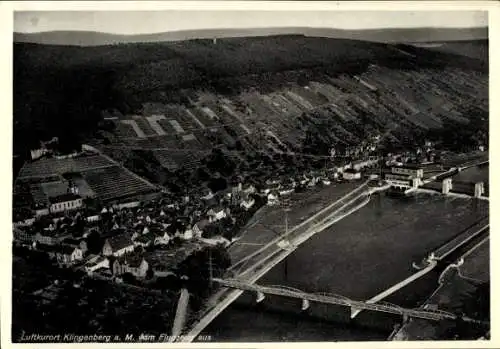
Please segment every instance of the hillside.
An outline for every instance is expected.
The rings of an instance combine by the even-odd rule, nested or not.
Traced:
[[[57,31],[37,33],[14,33],[14,42],[23,43],[35,43],[51,45],[65,45],[90,46],[109,45],[123,43],[145,43],[179,41],[197,39],[204,39],[238,37],[249,37],[283,35],[303,35],[311,37],[321,37],[391,43],[398,42],[426,42],[430,40],[437,41],[454,41],[488,39],[488,28],[413,28],[346,30],[326,28],[296,27],[279,27],[277,28],[218,29],[190,30],[138,35],[123,35],[84,31]]]
[[[413,148],[422,143],[426,137],[436,140],[445,148],[463,150],[488,141],[488,62],[464,56],[434,51],[409,45],[393,45],[360,41],[287,35],[281,36],[218,39],[216,45],[210,40],[203,40],[87,47],[15,44],[14,83],[14,144],[16,154],[22,154],[39,139],[46,139],[56,135],[68,150],[83,141],[92,143],[137,172],[154,181],[176,188],[207,179],[217,172],[227,179],[237,172],[299,170],[310,165],[306,158],[279,156],[279,151],[326,155],[333,146],[340,155],[366,151],[381,134],[386,149]],[[325,165],[323,159],[315,165]]]
[[[438,52],[442,52],[465,56],[478,59],[483,61],[487,61],[489,56],[488,45],[488,40],[463,40],[465,41],[453,42],[430,42],[412,43],[413,45]]]

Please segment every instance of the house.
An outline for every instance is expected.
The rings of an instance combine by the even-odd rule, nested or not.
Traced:
[[[59,232],[55,230],[44,229],[44,230],[45,231],[36,233],[35,238],[34,240],[40,244],[53,245],[59,244],[62,240],[71,236],[72,235],[65,232]]]
[[[61,264],[68,265],[72,264],[83,259],[83,253],[81,249],[77,247],[65,245],[62,245],[57,248],[56,252],[56,256],[57,262]]]
[[[191,225],[187,225],[183,235],[182,238],[186,240],[189,240],[193,238],[193,231]]]
[[[307,184],[307,187],[311,188],[315,186],[319,181],[319,177],[313,176],[309,181]]]
[[[279,198],[278,193],[274,192],[267,194],[267,204],[271,206],[277,205],[279,202]]]
[[[207,213],[208,218],[210,223],[224,218],[228,216],[228,211],[224,207],[220,205],[216,205],[208,210]]]
[[[83,239],[65,238],[62,242],[63,245],[67,245],[68,246],[78,248],[82,250],[83,254],[85,254],[86,253],[88,249],[87,246],[87,242]]]
[[[194,236],[199,237],[201,237],[203,232],[203,231],[208,224],[210,224],[210,221],[207,219],[203,219],[194,224],[193,229]]]
[[[281,195],[288,195],[294,192],[295,188],[294,184],[292,183],[287,183],[283,185],[284,186],[280,188],[279,193]]]
[[[370,157],[367,159],[363,160],[359,160],[352,163],[352,169],[356,170],[354,171],[359,171],[366,167],[369,167],[377,164],[378,162],[378,157]]]
[[[407,175],[416,178],[422,178],[424,173],[423,172],[423,168],[406,166],[399,166],[395,167],[392,167],[391,170],[392,173],[395,174]]]
[[[19,242],[21,243],[28,244],[32,244],[35,240],[36,235],[32,231],[18,228],[14,227],[13,231],[14,233],[14,239]]]
[[[48,208],[37,208],[35,211],[35,215],[38,217],[42,216],[47,215],[50,213]]]
[[[247,184],[242,187],[242,192],[247,195],[254,194],[256,192],[256,188],[251,184]]]
[[[112,265],[112,271],[115,276],[121,275],[125,273],[129,273],[133,274],[136,278],[144,278],[149,268],[148,262],[141,256],[126,256],[121,258],[117,258]]]
[[[50,245],[42,243],[39,243],[35,241],[36,247],[36,248],[38,251],[46,253],[50,259],[54,259],[56,258],[56,254],[58,250],[58,246],[54,245]]]
[[[343,179],[348,180],[353,180],[360,179],[361,177],[361,173],[355,170],[351,169],[346,169],[343,173]]]
[[[208,188],[204,188],[202,191],[201,195],[201,199],[205,200],[209,200],[213,198],[214,196],[213,192]]]
[[[154,241],[154,245],[168,245],[171,239],[171,238],[168,233],[168,232],[165,231],[162,235],[157,235]]]
[[[146,247],[150,245],[154,242],[156,237],[155,236],[153,233],[149,233],[141,235],[134,240],[133,239],[133,243],[135,246],[139,246]]]
[[[104,256],[108,256],[112,255],[117,257],[122,255],[128,252],[132,252],[134,249],[134,245],[129,235],[125,233],[123,234],[117,235],[105,240],[103,248],[103,252],[102,252]]]
[[[90,223],[93,222],[97,222],[101,219],[100,215],[91,215],[86,217],[86,221]]]
[[[50,204],[49,209],[50,213],[55,213],[78,209],[82,208],[83,204],[83,200],[81,196],[77,194],[71,193],[67,193],[53,197],[49,197],[49,202]]]
[[[240,207],[244,208],[245,210],[249,210],[255,204],[255,200],[253,198],[249,198],[247,199],[242,201],[240,205]]]
[[[105,257],[99,256],[99,257],[90,261],[85,264],[85,271],[90,274],[91,273],[99,269],[105,268],[109,268],[109,259]]]

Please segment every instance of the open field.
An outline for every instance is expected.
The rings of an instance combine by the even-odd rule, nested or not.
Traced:
[[[282,207],[278,206],[266,206],[259,215],[258,220],[243,232],[241,238],[232,244],[229,250],[233,264],[255,251],[279,235],[285,233],[285,215]],[[291,229],[312,215],[318,212],[325,207],[339,199],[360,184],[356,182],[345,182],[347,183],[336,184],[326,187],[320,188],[302,193],[293,193],[290,200],[290,206],[291,210],[288,213],[288,228]]]

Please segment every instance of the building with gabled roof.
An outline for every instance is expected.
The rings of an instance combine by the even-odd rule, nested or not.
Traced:
[[[83,200],[81,196],[73,193],[67,193],[53,197],[49,197],[49,211],[52,213],[62,212],[70,210],[80,209],[83,205]]]
[[[148,262],[140,255],[135,254],[131,254],[115,259],[112,266],[113,275],[121,275],[125,273],[129,273],[133,274],[136,278],[144,278],[149,268]]]
[[[134,251],[134,245],[131,238],[129,234],[125,233],[123,234],[117,235],[107,239],[105,241],[102,252],[104,256],[108,256],[112,255],[117,257],[121,256],[126,253]]]

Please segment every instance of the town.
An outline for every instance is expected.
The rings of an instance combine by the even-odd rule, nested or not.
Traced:
[[[16,246],[44,253],[60,267],[83,271],[90,277],[105,279],[113,282],[152,285],[151,280],[171,275],[180,278],[184,276],[179,274],[181,264],[197,251],[216,246],[226,247],[238,239],[239,233],[255,212],[265,205],[278,206],[295,191],[308,190],[317,186],[329,186],[344,181],[359,181],[365,178],[371,179],[380,186],[387,182],[417,188],[419,181],[445,169],[442,163],[433,161],[437,155],[430,142],[425,142],[423,153],[420,147],[412,153],[390,154],[379,158],[376,148],[368,153],[366,158],[359,159],[332,157],[327,163],[342,163],[292,176],[235,178],[226,189],[214,192],[209,187],[197,188],[176,196],[128,171],[93,147],[85,145],[82,152],[64,156],[54,155],[45,148],[33,152],[34,159],[25,164],[16,182],[15,195],[24,195],[24,201],[17,201],[14,213],[14,242]],[[102,171],[103,168],[111,173],[122,173],[107,188],[101,180],[96,183],[84,179],[92,178],[92,171]],[[109,196],[116,195],[106,204],[95,198],[94,192]],[[475,158],[488,156],[483,145],[471,155]],[[128,196],[122,194],[131,188],[136,189]],[[128,185],[135,180],[139,185]]]
[[[312,35],[298,34],[235,35],[205,31],[193,38],[165,40],[93,32],[94,45],[63,45],[59,33],[15,34],[12,213],[12,339],[25,342],[56,341],[57,335],[72,342],[103,335],[100,341],[155,342],[242,340],[386,340],[401,327],[402,336],[419,335],[418,326],[439,329],[442,338],[477,338],[489,332],[489,315],[483,302],[475,309],[474,298],[490,286],[487,269],[489,228],[489,140],[488,57],[456,53],[458,45],[487,53],[488,40],[440,43],[429,47],[408,41],[364,40]],[[391,37],[400,30],[387,29],[362,34]],[[88,34],[71,32],[74,42],[86,42]],[[482,36],[487,28],[475,28]],[[421,28],[410,31],[421,36]]]

